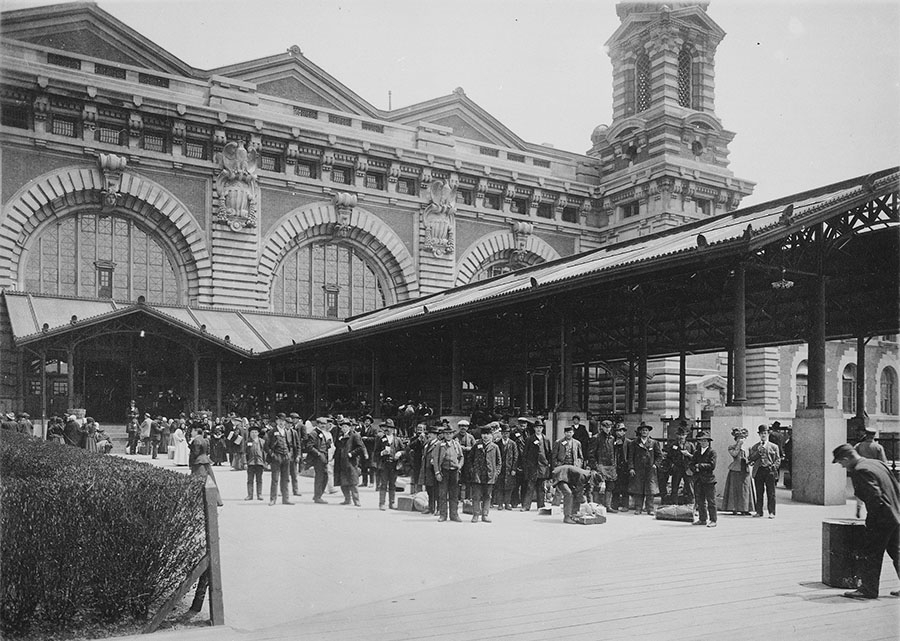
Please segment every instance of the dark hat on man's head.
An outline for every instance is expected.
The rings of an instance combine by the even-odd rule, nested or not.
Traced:
[[[769,432],[769,428],[765,424],[761,424],[758,428],[758,433],[760,433]]]
[[[770,430],[779,430],[781,427],[781,423],[777,420],[772,423]]]
[[[608,426],[612,427],[613,426],[613,422],[610,420],[604,420],[599,424],[602,426]]]
[[[624,431],[626,430],[626,426],[623,424],[618,424],[615,429],[617,431]]]
[[[290,418],[294,418],[299,419],[300,417],[300,415],[299,414],[295,412],[292,412],[289,414]]]
[[[649,425],[642,421],[635,429],[636,433],[642,429],[646,429],[651,430],[654,428],[650,425]]]
[[[394,428],[395,426],[394,422],[392,419],[388,418],[383,421],[380,425],[383,427],[390,428]]]
[[[570,425],[566,425],[565,427],[564,425],[564,432],[574,432],[574,426]]]
[[[685,419],[683,418],[678,421],[679,425],[683,427],[687,427],[688,425],[688,421]]]
[[[364,421],[368,420],[369,421],[374,421],[374,418],[370,415],[372,414],[367,414],[363,416],[362,419]]]
[[[699,433],[696,438],[698,440],[707,440],[711,441],[713,440],[709,432],[704,430]]]
[[[445,433],[448,432],[452,433],[454,430],[449,424],[445,424],[440,431]]]
[[[833,450],[833,459],[832,463],[837,463],[845,458],[849,457],[855,451],[853,447],[846,443],[840,445]]]
[[[444,418],[441,420],[441,424],[444,425],[449,425],[450,423],[450,422],[448,418]]]
[[[428,433],[432,433],[436,434],[440,433],[441,430],[436,425],[434,426],[428,427],[427,432]]]
[[[504,423],[505,424],[502,424],[500,429],[501,433],[509,433],[510,429],[509,425]]]
[[[278,413],[276,417],[278,419],[285,420],[287,417],[285,413]]]
[[[529,425],[533,425],[535,421],[532,417],[522,416],[517,418],[517,422],[520,422],[525,423]]]
[[[686,435],[687,433],[684,427],[678,427],[676,431],[676,435]]]

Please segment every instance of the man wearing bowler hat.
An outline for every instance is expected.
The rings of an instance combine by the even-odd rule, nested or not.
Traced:
[[[309,460],[315,471],[313,501],[318,504],[326,504],[327,502],[323,497],[328,481],[328,468],[329,452],[332,441],[329,429],[328,419],[324,417],[317,417],[315,429],[309,436]]]
[[[878,599],[880,576],[884,553],[888,553],[893,562],[895,571],[900,577],[900,485],[886,464],[879,460],[863,458],[850,444],[842,444],[833,451],[833,463],[839,463],[848,471],[857,497],[865,502],[867,511],[864,540],[861,552],[863,567],[860,573],[860,583],[857,590],[844,593],[844,597],[856,599]],[[890,592],[894,596],[900,596],[900,590]]]
[[[700,518],[693,525],[705,525],[711,528],[717,527],[716,488],[715,468],[717,460],[716,453],[711,446],[712,439],[708,431],[703,431],[697,436],[698,446],[694,452],[691,462],[691,467],[694,473],[694,479],[696,498]]]
[[[756,507],[755,517],[763,517],[763,492],[767,497],[767,506],[769,519],[774,519],[776,506],[775,487],[781,460],[781,449],[769,440],[769,428],[763,424],[758,427],[760,441],[752,446],[749,453],[748,462],[754,465],[753,475],[756,494]]]

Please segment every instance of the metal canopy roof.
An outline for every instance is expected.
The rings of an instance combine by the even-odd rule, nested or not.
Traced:
[[[44,296],[5,290],[4,295],[16,344],[25,345],[56,337],[76,329],[99,325],[124,316],[141,313],[154,317],[171,326],[195,335],[244,356],[266,352],[329,334],[336,329],[344,330],[344,323],[340,321],[291,317],[257,312],[157,305],[144,303],[124,304],[109,300],[88,300],[76,298]]]

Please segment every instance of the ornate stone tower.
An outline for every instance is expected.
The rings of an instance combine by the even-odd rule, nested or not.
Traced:
[[[608,242],[643,235],[737,208],[742,198],[751,193],[755,183],[735,178],[728,168],[728,145],[735,134],[724,129],[714,110],[714,59],[717,46],[726,33],[706,14],[707,2],[674,2],[667,4],[628,1],[616,5],[621,25],[606,44],[613,64],[613,121],[610,126],[600,125],[593,132],[589,155],[598,159],[603,173],[601,198],[610,229]]]

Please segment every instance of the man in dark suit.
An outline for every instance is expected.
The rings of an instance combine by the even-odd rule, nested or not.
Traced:
[[[271,472],[270,499],[270,506],[275,505],[280,488],[283,504],[291,505],[294,503],[290,499],[288,490],[289,470],[293,453],[291,449],[291,429],[287,422],[285,414],[281,413],[276,416],[275,427],[267,431],[265,449]]]
[[[500,473],[495,486],[494,500],[500,510],[511,509],[512,497],[512,492],[518,486],[519,446],[510,438],[510,429],[508,425],[503,425],[501,429],[501,439],[498,444],[502,461]]]
[[[539,421],[534,424],[534,431],[533,435],[526,436],[525,445],[522,459],[523,474],[525,478],[526,488],[522,503],[523,511],[529,511],[533,497],[539,508],[543,507],[546,500],[547,482],[550,477],[552,456],[552,447],[550,441],[544,434],[544,423]]]
[[[397,472],[397,464],[404,451],[400,438],[395,433],[395,427],[393,419],[386,419],[381,425],[384,431],[383,435],[376,440],[374,455],[379,477],[379,506],[380,510],[386,510],[385,500],[387,495],[390,509],[395,509],[395,499]]]
[[[313,501],[318,504],[324,504],[328,502],[322,497],[327,487],[327,470],[331,440],[327,417],[318,417],[316,421],[316,427],[309,436],[309,458],[315,472]]]
[[[842,444],[833,451],[833,463],[839,463],[849,472],[856,496],[866,504],[865,535],[861,557],[864,565],[860,573],[860,587],[856,590],[844,593],[845,597],[856,599],[878,599],[880,576],[884,553],[888,553],[893,562],[896,573],[900,576],[900,485],[885,463],[879,460],[863,458],[850,444]],[[900,590],[890,592],[894,596],[900,596]]]
[[[693,525],[705,525],[711,528],[717,527],[715,466],[716,468],[716,453],[710,445],[712,440],[709,433],[704,431],[697,436],[698,445],[694,452],[691,465],[694,472],[695,490],[699,513],[699,519]]]

